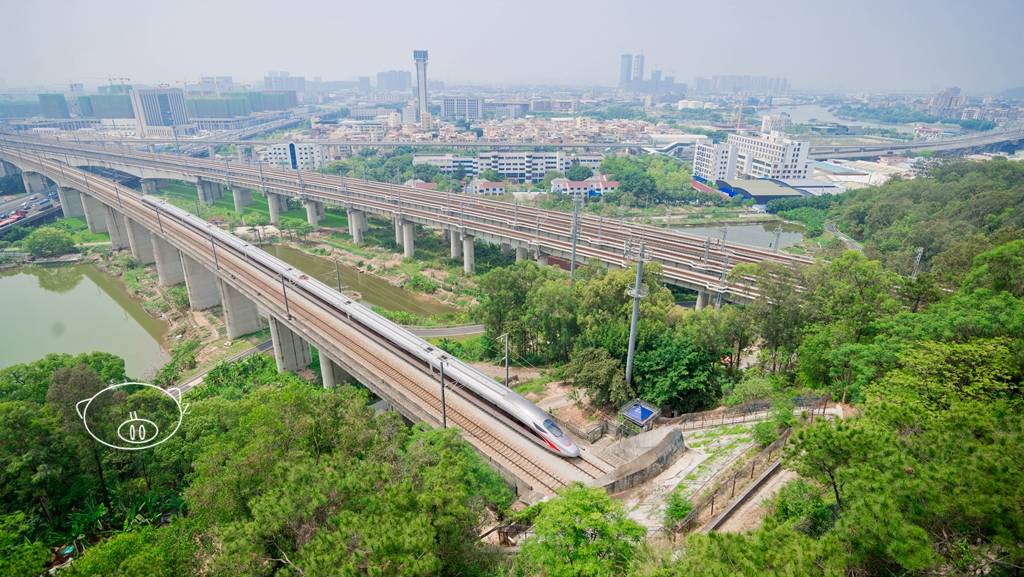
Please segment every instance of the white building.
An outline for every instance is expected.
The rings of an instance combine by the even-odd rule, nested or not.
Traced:
[[[713,144],[698,144],[694,150],[693,175],[707,181],[724,180],[742,177],[779,179],[784,180],[809,178],[808,159],[809,143],[790,139],[777,132],[750,136],[731,134],[725,143]]]
[[[324,156],[320,146],[313,143],[303,143],[290,142],[271,145],[259,151],[260,160],[269,164],[282,165],[286,167],[310,170],[322,167],[324,162]]]
[[[572,154],[563,152],[497,151],[495,152],[482,152],[477,157],[448,154],[442,155],[414,155],[413,165],[424,164],[435,166],[448,176],[460,170],[466,175],[475,176],[487,170],[494,170],[503,178],[519,182],[535,182],[543,179],[546,173],[552,171],[563,173],[575,163],[593,169],[599,168],[604,157],[600,154]]]
[[[726,143],[713,143],[707,141],[695,145],[693,164],[693,175],[703,181],[713,183],[718,180],[734,179],[736,175],[736,147]]]
[[[610,180],[604,175],[596,175],[581,181],[573,181],[566,178],[556,178],[551,180],[551,193],[559,193],[568,194],[572,196],[585,195],[592,191],[598,194],[612,193],[618,189],[619,182]]]
[[[460,119],[469,120],[479,120],[483,118],[483,107],[481,98],[449,97],[444,97],[442,101],[441,115],[443,119],[450,120]]]

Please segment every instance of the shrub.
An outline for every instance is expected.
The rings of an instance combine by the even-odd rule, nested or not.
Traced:
[[[52,227],[41,227],[31,232],[23,242],[26,249],[35,257],[54,257],[74,252],[75,248],[72,236],[65,231]]]
[[[690,513],[693,509],[693,505],[691,501],[682,495],[682,486],[679,486],[670,493],[666,502],[666,507],[664,515],[664,524],[667,529],[674,531],[678,529],[679,525]]]

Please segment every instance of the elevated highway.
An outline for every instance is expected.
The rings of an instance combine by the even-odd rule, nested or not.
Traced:
[[[549,256],[568,260],[572,253],[573,220],[572,213],[535,208],[468,195],[423,190],[404,186],[236,161],[223,161],[135,151],[127,148],[98,146],[4,135],[0,143],[38,158],[59,160],[70,167],[98,166],[125,172],[143,179],[143,190],[155,188],[160,179],[186,180],[197,183],[197,194],[202,202],[211,202],[229,186],[240,211],[253,190],[267,194],[272,222],[276,222],[285,198],[293,198],[305,205],[309,223],[317,227],[325,205],[347,209],[353,241],[360,243],[370,215],[394,221],[396,238],[408,257],[414,256],[415,225],[444,230],[449,238],[452,258],[463,258],[465,272],[474,271],[474,240],[482,240],[514,249],[518,260],[532,257],[545,264]],[[577,262],[594,258],[608,266],[627,267],[632,259],[631,253],[643,242],[648,260],[661,264],[664,281],[698,291],[698,307],[727,300],[743,302],[757,297],[756,287],[747,279],[728,280],[725,275],[737,264],[770,261],[789,266],[809,265],[811,258],[687,234],[672,230],[582,214],[577,227]]]
[[[275,360],[280,371],[297,371],[311,363],[310,344],[319,351],[321,371],[325,387],[352,376],[410,419],[439,425],[442,420],[440,374],[410,351],[409,344],[418,341],[410,333],[277,259],[185,211],[58,160],[0,142],[0,160],[57,183],[67,210],[83,209],[91,229],[109,231],[113,249],[128,249],[139,262],[155,264],[162,285],[185,283],[191,307],[199,310],[221,305],[230,339],[270,325]],[[612,467],[585,451],[580,459],[563,459],[540,447],[468,393],[464,383],[452,377],[455,369],[472,370],[446,354],[431,352],[454,368],[446,376],[448,424],[457,428],[472,445],[517,485],[528,500],[547,495],[573,481],[587,482],[606,474]]]
[[[894,155],[898,153],[928,150],[937,152],[968,149],[1009,142],[1024,140],[1024,128],[1013,128],[1013,129],[983,132],[962,137],[929,141],[921,141],[875,145],[853,146],[818,146],[810,148],[809,157],[816,160],[869,158]]]

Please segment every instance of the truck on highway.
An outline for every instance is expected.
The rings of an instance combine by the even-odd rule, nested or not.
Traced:
[[[15,223],[23,218],[27,215],[27,211],[20,209],[14,211],[8,216],[0,221],[0,228],[2,228]]]

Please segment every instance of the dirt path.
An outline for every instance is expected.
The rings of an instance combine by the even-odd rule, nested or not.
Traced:
[[[750,496],[747,501],[736,510],[719,528],[718,532],[735,533],[746,532],[757,528],[768,513],[769,502],[774,498],[785,484],[797,477],[796,473],[783,469],[767,480],[756,493]]]

